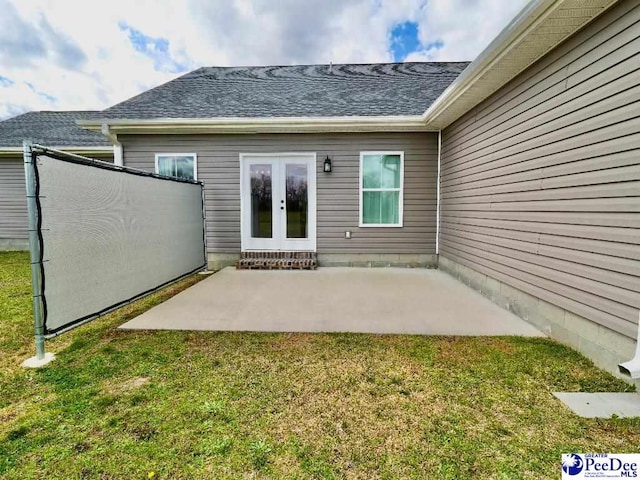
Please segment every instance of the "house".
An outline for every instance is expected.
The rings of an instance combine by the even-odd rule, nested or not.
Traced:
[[[36,143],[58,148],[69,152],[92,157],[105,161],[113,161],[113,144],[102,135],[80,128],[75,122],[79,119],[99,116],[99,112],[91,111],[44,112],[31,112],[0,122],[0,250],[21,250],[28,249],[27,208],[25,197],[26,193],[24,179],[23,140],[28,139]]]
[[[316,251],[320,265],[374,265],[439,266],[497,302],[608,368],[634,355],[640,303],[640,5],[634,0],[533,0],[472,63],[431,63],[202,68],[77,122],[94,133],[102,133],[115,145],[115,163],[165,174],[197,178],[205,183],[207,244],[210,265],[215,268],[235,263],[242,251]]]
[[[428,63],[202,68],[101,112],[102,119],[83,121],[91,130],[108,130],[121,146],[124,165],[163,173],[182,172],[205,183],[209,262],[213,268],[235,264],[242,250],[316,251],[321,265],[382,263],[420,266],[435,265],[435,252],[438,133],[429,129],[422,120],[423,106],[431,104],[469,64],[465,63]],[[371,170],[372,180],[360,177],[360,165]],[[332,163],[332,173],[322,173],[326,159]],[[384,170],[394,178],[372,178]]]

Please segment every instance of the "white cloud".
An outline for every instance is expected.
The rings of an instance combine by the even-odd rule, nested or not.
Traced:
[[[0,82],[0,119],[28,110],[51,109],[101,109],[176,77],[175,65],[183,65],[187,71],[203,65],[253,65],[314,63],[379,62],[391,61],[390,32],[394,25],[407,21],[418,22],[421,44],[427,45],[437,41],[443,41],[442,48],[414,52],[405,60],[471,60],[488,44],[524,4],[525,0],[281,0],[111,0],[107,2],[95,2],[71,0],[0,0],[0,76],[10,80]],[[135,49],[129,36],[131,31],[121,25],[129,26],[148,38],[168,40],[168,47],[161,62],[149,54]],[[150,42],[150,52],[158,45]]]

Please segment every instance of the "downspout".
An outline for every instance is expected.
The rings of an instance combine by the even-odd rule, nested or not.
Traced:
[[[636,348],[636,352],[634,358],[626,362],[619,364],[619,369],[620,373],[630,376],[634,380],[640,379],[640,311],[639,313],[639,323],[637,339]]]
[[[117,135],[110,131],[108,124],[103,124],[101,128],[101,133],[111,141],[113,145],[114,151],[114,164],[120,166],[124,166],[123,159],[123,153],[122,144],[117,140]]]
[[[439,247],[440,225],[440,183],[441,161],[441,144],[442,130],[438,130],[438,150],[437,173],[437,189],[436,193],[437,197],[436,228],[436,240],[435,247],[436,255],[439,255]]]

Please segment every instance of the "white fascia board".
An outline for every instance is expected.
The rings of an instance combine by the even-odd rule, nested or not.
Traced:
[[[139,133],[159,134],[194,133],[236,133],[240,134],[257,133],[311,133],[334,132],[412,131],[419,132],[432,131],[425,123],[421,115],[406,116],[360,117],[307,117],[243,118],[178,118],[81,120],[75,121],[78,125],[91,131],[102,132],[103,125],[107,125],[110,132],[115,134],[122,133],[134,134]]]
[[[95,155],[104,156],[108,154],[113,154],[113,147],[109,146],[96,146],[92,147],[88,146],[87,147],[75,146],[52,146],[51,149],[67,152],[79,155],[87,155],[85,156]],[[22,156],[23,152],[22,147],[0,147],[0,157],[9,157]]]
[[[532,0],[525,7],[438,98],[423,114],[426,124],[436,129],[443,129],[449,125],[507,83],[547,53],[616,3],[616,0],[593,0],[583,3],[573,0]],[[575,24],[565,25],[562,34],[548,35],[535,35],[537,29],[563,21],[562,9],[570,9],[576,14],[583,13],[584,22]],[[535,38],[535,42],[530,41]]]
[[[484,73],[489,69],[491,64],[499,57],[503,57],[513,44],[514,40],[524,32],[533,22],[535,18],[539,18],[542,13],[554,5],[558,0],[532,0],[524,8],[475,59],[442,93],[430,106],[423,115],[427,122],[443,111],[461,95]]]

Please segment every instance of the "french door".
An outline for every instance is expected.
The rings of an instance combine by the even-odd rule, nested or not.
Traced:
[[[241,234],[243,251],[257,250],[276,251],[316,251],[316,153],[293,153],[291,154],[241,154]]]

